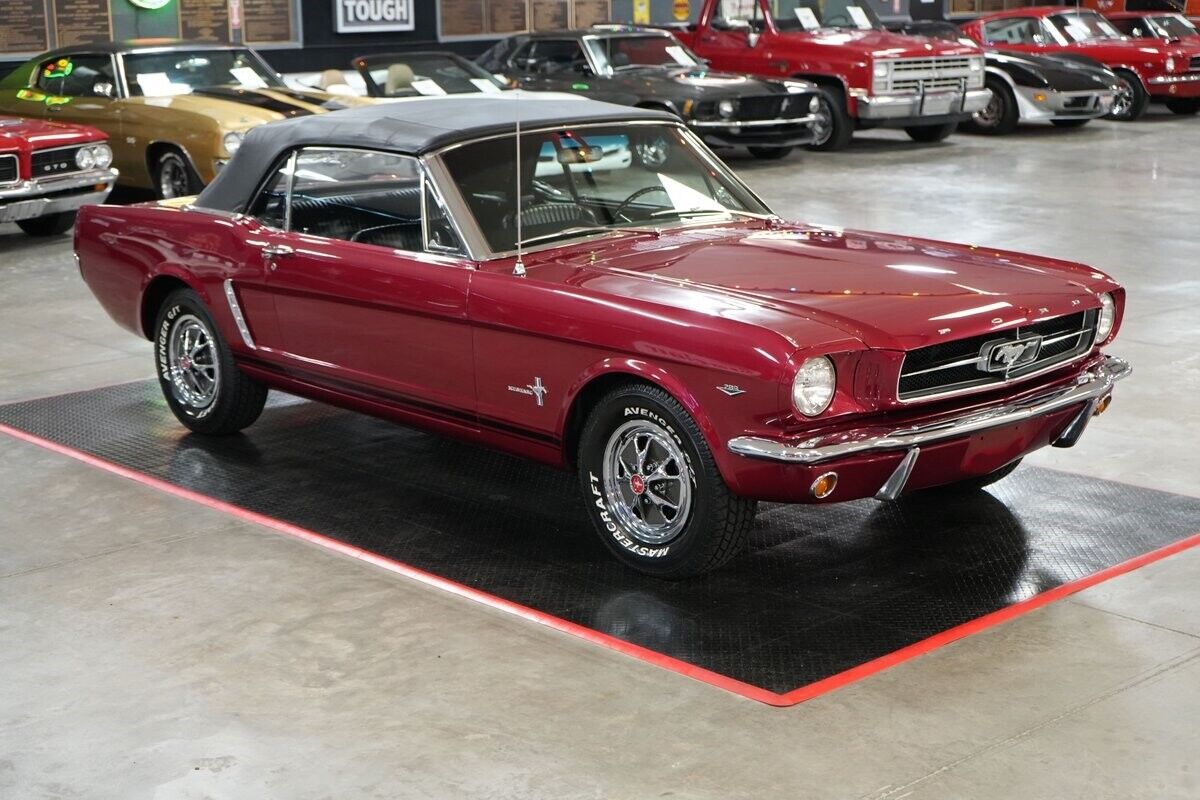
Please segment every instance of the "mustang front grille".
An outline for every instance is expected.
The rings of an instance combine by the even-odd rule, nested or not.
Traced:
[[[925,398],[948,393],[1002,384],[1071,360],[1087,352],[1093,343],[1097,312],[1090,310],[1038,322],[1017,328],[948,342],[917,349],[906,354],[899,379],[898,398],[903,401]]]
[[[31,164],[31,177],[38,178],[80,171],[76,162],[76,155],[80,147],[74,146],[35,151],[32,155]]]
[[[781,117],[787,96],[778,95],[770,96],[746,97],[738,100],[736,117],[743,120],[760,120],[773,119]]]
[[[881,62],[890,66],[886,79],[875,78],[874,93],[918,91],[922,88],[927,91],[954,89],[961,89],[972,75],[970,57],[931,57],[927,58],[896,59]]]
[[[4,154],[0,156],[0,184],[8,184],[17,182],[19,178],[17,154]]]

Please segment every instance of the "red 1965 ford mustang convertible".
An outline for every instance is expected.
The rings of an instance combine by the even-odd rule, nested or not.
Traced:
[[[233,162],[197,199],[129,207],[92,206],[81,212],[75,241],[83,277],[114,320],[155,342],[158,374],[167,403],[185,426],[202,434],[233,434],[258,418],[269,386],[483,443],[578,471],[581,490],[601,538],[621,561],[652,575],[677,578],[716,568],[743,546],[758,500],[811,503],[880,497],[936,487],[975,488],[1007,475],[1025,454],[1044,445],[1071,446],[1130,367],[1101,351],[1120,327],[1125,293],[1110,277],[1082,265],[975,247],[785,223],[675,119],[662,113],[538,93],[523,98],[426,98],[275,123],[250,131]],[[513,139],[517,113],[523,125],[519,156]]]

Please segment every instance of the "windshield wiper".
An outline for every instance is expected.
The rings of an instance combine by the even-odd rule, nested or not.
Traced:
[[[519,244],[523,247],[535,243],[549,241],[556,239],[597,233],[620,232],[643,233],[656,233],[651,229],[628,227],[586,226],[577,226],[530,238],[522,239]]]
[[[768,220],[775,219],[774,215],[722,208],[714,208],[712,209],[663,209],[650,214],[651,218],[656,218],[664,216],[675,216],[681,218],[687,218],[720,214],[759,220]]]

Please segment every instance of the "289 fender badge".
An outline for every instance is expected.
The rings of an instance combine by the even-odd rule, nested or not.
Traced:
[[[544,406],[544,399],[549,390],[543,384],[540,376],[535,378],[534,382],[522,387],[511,385],[506,386],[508,391],[534,397],[538,406],[540,407]]]
[[[715,387],[720,391],[731,397],[737,396],[745,393],[745,390],[735,385],[729,383]]]

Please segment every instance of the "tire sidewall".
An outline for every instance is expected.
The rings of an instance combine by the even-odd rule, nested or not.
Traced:
[[[689,428],[695,428],[694,422],[680,419],[676,412],[644,393],[631,390],[610,398],[593,412],[581,437],[579,452],[579,475],[589,514],[603,542],[619,560],[641,571],[652,574],[670,574],[694,558],[697,547],[701,546],[711,497],[704,469],[705,461]],[[643,544],[622,528],[608,508],[603,483],[603,464],[605,449],[610,436],[623,424],[635,420],[651,423],[672,439],[684,454],[691,479],[692,503],[689,517],[683,529],[673,538],[661,544]]]
[[[163,395],[176,417],[190,427],[202,427],[206,421],[220,416],[219,411],[226,400],[228,367],[232,366],[225,343],[211,317],[198,297],[189,290],[180,290],[171,295],[160,310],[156,321],[154,343],[156,372]],[[209,405],[200,410],[179,402],[174,395],[172,382],[169,376],[169,343],[171,332],[177,320],[184,315],[194,316],[205,325],[215,348],[221,376],[215,397]]]
[[[828,89],[823,87],[819,89],[823,107],[829,114],[830,134],[822,141],[807,145],[807,150],[820,152],[831,152],[843,149],[848,145],[852,135],[852,122],[841,98]]]

